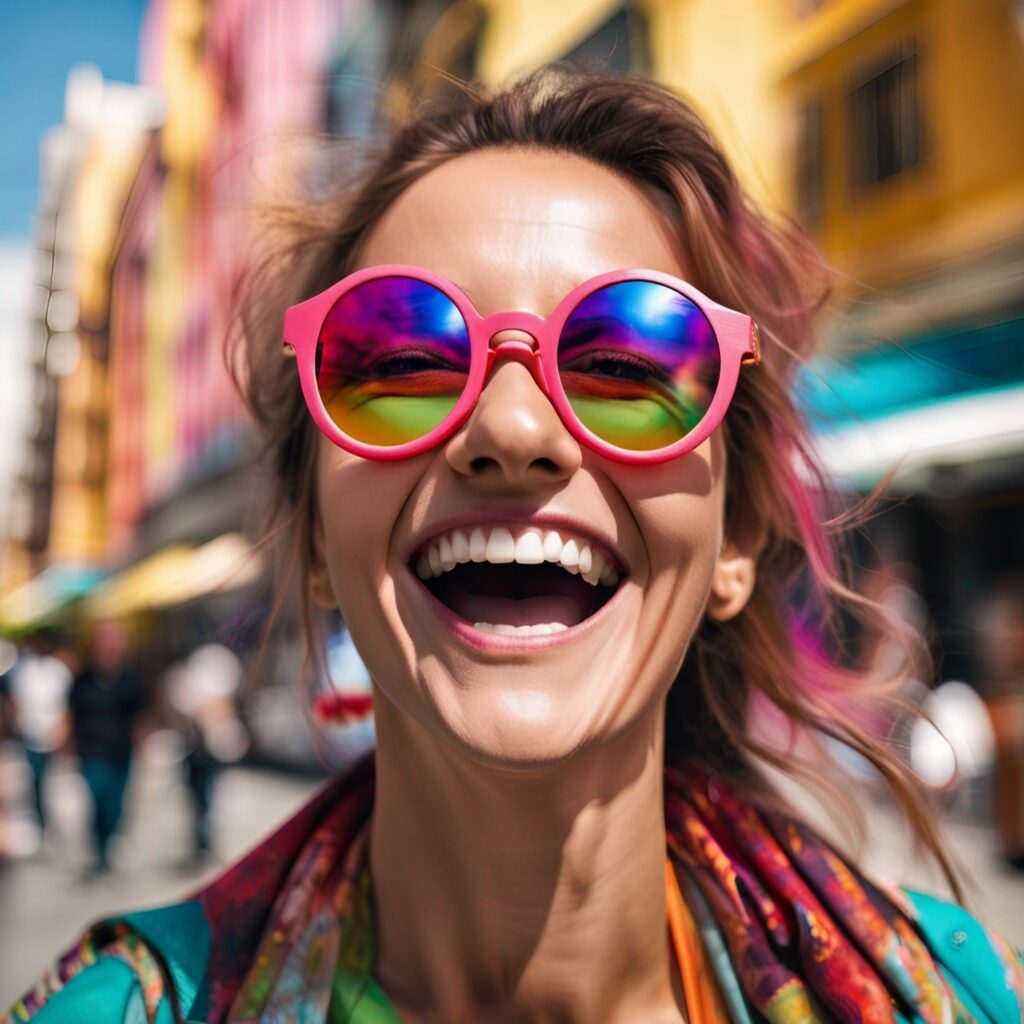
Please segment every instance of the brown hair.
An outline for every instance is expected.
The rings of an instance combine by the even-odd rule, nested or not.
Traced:
[[[276,483],[271,513],[293,545],[293,565],[304,580],[312,554],[316,429],[306,412],[295,374],[282,370],[279,327],[284,306],[321,291],[350,270],[362,242],[401,192],[433,168],[461,154],[491,147],[534,147],[576,154],[668,196],[676,208],[684,250],[692,261],[694,283],[720,303],[749,312],[761,326],[765,358],[758,371],[743,373],[724,425],[728,456],[726,534],[754,528],[763,539],[755,591],[746,609],[730,622],[703,621],[669,697],[666,733],[669,760],[696,758],[755,794],[771,799],[759,761],[842,795],[828,777],[839,771],[821,739],[828,736],[872,763],[959,897],[957,877],[939,841],[916,778],[880,735],[878,710],[900,681],[841,664],[833,645],[841,618],[871,621],[876,629],[890,630],[876,606],[843,583],[835,540],[841,520],[828,525],[828,482],[810,447],[806,426],[791,396],[795,373],[813,351],[816,315],[827,292],[828,274],[817,252],[793,224],[771,221],[748,200],[720,149],[692,108],[658,84],[627,78],[549,68],[496,93],[465,89],[453,100],[420,112],[394,135],[381,153],[348,178],[343,194],[320,203],[278,211],[277,224],[283,231],[251,281],[236,356],[252,371],[240,374],[245,396],[266,440]],[[747,717],[754,700],[777,710],[815,754],[802,758],[752,736]],[[303,595],[307,631],[312,645],[308,599]]]

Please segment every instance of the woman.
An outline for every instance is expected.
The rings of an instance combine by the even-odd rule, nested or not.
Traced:
[[[838,667],[823,653],[830,615],[865,606],[841,585],[820,521],[820,481],[790,389],[794,368],[810,351],[819,266],[796,232],[772,225],[745,200],[729,167],[690,108],[652,84],[547,73],[492,97],[468,95],[454,110],[427,112],[402,131],[349,195],[294,222],[292,248],[277,252],[246,305],[246,394],[275,456],[280,502],[315,603],[340,609],[375,681],[376,759],[331,785],[281,831],[191,901],[95,927],[19,1013],[42,1021],[137,1018],[229,1021],[1018,1021],[1024,998],[1020,966],[1012,951],[957,907],[872,885],[787,810],[759,765],[774,764],[824,781],[817,745],[830,736],[874,761],[926,846],[947,867],[910,775],[872,734],[879,683]],[[283,339],[299,370],[281,359],[280,312],[289,303]]]

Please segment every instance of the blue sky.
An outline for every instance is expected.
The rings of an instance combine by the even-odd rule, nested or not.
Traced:
[[[3,0],[0,16],[0,214],[0,235],[27,238],[33,233],[37,192],[39,142],[46,129],[62,119],[64,88],[67,71],[78,62],[95,62],[107,78],[123,81],[135,81],[138,33],[147,0]]]

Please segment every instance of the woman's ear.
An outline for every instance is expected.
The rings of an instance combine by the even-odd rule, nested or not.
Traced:
[[[317,514],[313,518],[311,537],[312,556],[310,562],[308,589],[310,596],[315,604],[324,609],[332,610],[338,607],[328,573],[323,532],[319,517]]]
[[[712,577],[711,588],[706,606],[706,614],[715,621],[723,622],[732,619],[741,612],[751,597],[756,583],[758,558],[765,544],[766,538],[762,532],[753,536],[734,541],[726,538],[723,542]]]

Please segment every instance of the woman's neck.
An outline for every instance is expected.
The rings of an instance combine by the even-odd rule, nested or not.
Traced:
[[[578,755],[561,765],[528,775],[486,769],[443,744],[387,705],[378,712],[377,784],[370,853],[376,903],[377,978],[405,1021],[617,1021],[679,1022],[682,1018],[668,951],[664,880],[663,753],[661,712],[596,752]]]

